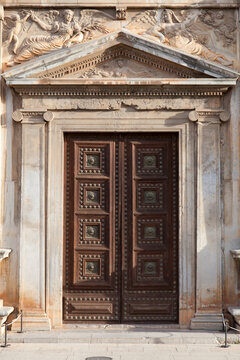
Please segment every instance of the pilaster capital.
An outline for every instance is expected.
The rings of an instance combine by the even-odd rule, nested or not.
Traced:
[[[194,122],[203,123],[211,123],[220,124],[221,122],[225,122],[229,120],[230,118],[230,113],[227,111],[221,109],[217,110],[211,109],[206,109],[202,110],[195,110],[190,112],[189,115],[189,120]]]
[[[26,123],[27,124],[43,124],[52,120],[53,120],[54,116],[54,114],[52,112],[44,110],[27,110],[19,109],[15,111],[14,111],[12,115],[12,119],[17,122],[21,122],[22,124]]]

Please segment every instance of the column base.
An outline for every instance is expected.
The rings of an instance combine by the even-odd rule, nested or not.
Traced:
[[[211,330],[216,331],[223,330],[223,327],[222,314],[218,313],[212,314],[202,314],[199,313],[195,314],[191,321],[190,326],[191,329],[196,330]]]
[[[23,313],[23,331],[50,331],[51,329],[51,323],[49,318],[48,318],[46,314],[39,314]],[[12,330],[15,331],[20,331],[21,327],[21,321],[19,317],[19,320],[15,322],[12,326]]]

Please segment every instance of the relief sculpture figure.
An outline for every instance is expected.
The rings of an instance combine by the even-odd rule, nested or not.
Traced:
[[[202,21],[210,27],[214,29],[214,33],[216,34],[217,40],[222,40],[223,42],[223,46],[226,47],[232,44],[236,44],[236,38],[235,34],[236,28],[237,28],[233,18],[229,19],[232,21],[227,22],[224,16],[224,12],[221,10],[215,12],[210,10],[203,10],[200,16]]]
[[[80,20],[77,21],[74,17],[74,11],[67,9],[62,11],[62,21],[55,21],[49,24],[40,19],[33,11],[30,11],[31,20],[37,24],[41,29],[51,33],[48,35],[37,35],[26,38],[19,48],[15,57],[7,63],[10,66],[32,59],[33,57],[45,54],[63,47],[69,47],[74,44],[83,42],[91,39],[93,31],[98,31],[102,33],[107,33],[108,31],[106,27],[98,20],[98,11],[94,10],[82,10],[80,13]]]
[[[12,45],[12,51],[15,55],[16,54],[18,46],[19,46],[19,34],[20,34],[22,30],[24,25],[30,16],[29,12],[23,15],[25,16],[22,19],[18,13],[9,16],[5,16],[4,23],[4,36],[8,38],[3,42],[3,46],[7,46]]]
[[[147,23],[152,26],[145,31],[142,35],[151,39],[194,55],[200,56],[208,60],[217,62],[223,65],[227,66],[233,63],[223,55],[214,52],[203,44],[189,31],[189,27],[195,23],[198,19],[198,16],[194,15],[186,17],[184,21],[182,21],[176,16],[172,10],[165,9],[161,10],[152,10],[136,15],[134,20],[135,26],[140,22]]]

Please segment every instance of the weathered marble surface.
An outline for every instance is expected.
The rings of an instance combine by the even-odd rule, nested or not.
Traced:
[[[87,42],[73,43],[73,35],[63,40],[58,31],[62,25],[82,38],[84,31],[77,33],[72,16],[69,23],[63,19],[64,11],[73,5],[74,17],[81,23],[80,8],[74,9],[74,2],[59,2],[55,36],[48,15],[55,16],[46,7],[39,9],[47,3],[30,1],[34,15],[28,13],[30,8],[23,8],[29,3],[25,0],[20,8],[12,8],[14,1],[5,8],[6,18],[19,14],[15,19],[14,33],[5,32],[4,67],[16,57],[24,39],[41,34],[44,45],[49,37],[55,37],[57,49],[35,54],[37,50],[32,38],[29,58],[20,65],[8,68],[4,75],[6,82],[2,99],[1,156],[1,247],[14,249],[9,259],[0,264],[0,297],[16,307],[22,306],[26,314],[26,325],[43,329],[50,329],[50,318],[54,326],[62,326],[62,273],[63,197],[63,132],[68,131],[91,131],[95,132],[114,131],[178,131],[180,140],[180,209],[180,254],[179,258],[180,280],[180,327],[188,327],[192,318],[192,327],[220,327],[220,313],[223,307],[239,306],[238,269],[230,251],[239,248],[240,244],[240,153],[239,149],[240,127],[240,93],[237,73],[210,58],[206,59],[201,53],[207,45],[211,51],[233,61],[233,69],[239,69],[238,29],[230,31],[228,25],[237,24],[237,1],[194,2],[190,1],[171,1],[172,12],[167,11],[170,21],[156,22],[156,17],[162,13],[158,10],[146,14],[145,3],[140,1],[138,9],[126,10],[126,19],[122,10],[116,17],[115,8],[95,9],[104,12],[100,17],[103,21],[98,29],[89,29]],[[169,42],[176,37],[176,30],[184,22],[186,34],[181,36],[182,40],[195,33],[193,45],[199,47],[200,54],[185,53]],[[132,58],[117,56],[110,47],[123,45],[141,53],[134,65]],[[200,118],[205,114],[207,119],[200,121],[198,116],[188,120],[190,111],[200,111]],[[207,13],[200,8],[205,4],[219,6]],[[184,13],[177,7],[183,4],[194,5]],[[37,24],[36,17],[50,26],[44,30]],[[230,113],[230,120],[224,123],[223,109]],[[100,57],[109,49],[112,57],[107,60]],[[198,22],[189,25],[188,21],[195,14]],[[171,24],[173,32],[171,37],[166,24]],[[78,69],[85,62],[87,69]],[[158,66],[150,65],[154,58]],[[98,57],[99,62],[94,63],[94,57]],[[33,256],[29,261],[29,252]],[[96,0],[95,6],[101,3]],[[163,5],[164,1],[156,3]]]

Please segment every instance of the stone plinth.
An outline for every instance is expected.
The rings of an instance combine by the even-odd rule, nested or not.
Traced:
[[[10,256],[8,255],[10,254],[12,250],[10,249],[0,249],[0,262],[4,259]]]
[[[1,336],[4,332],[4,327],[2,327],[2,326],[5,322],[6,321],[8,316],[14,311],[14,308],[12,307],[3,306],[3,301],[4,300],[0,299],[0,334]]]
[[[240,307],[228,307],[228,309],[229,313],[233,316],[236,323],[239,328],[240,326]]]

